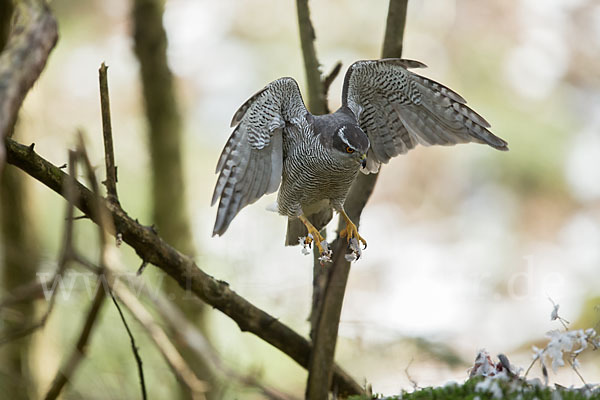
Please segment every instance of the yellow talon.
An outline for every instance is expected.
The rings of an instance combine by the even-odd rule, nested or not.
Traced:
[[[339,212],[344,219],[346,223],[346,227],[341,231],[339,233],[340,237],[346,237],[348,243],[349,245],[351,241],[354,237],[363,244],[365,249],[367,247],[367,243],[365,239],[359,235],[356,225],[352,222],[343,209]]]
[[[305,244],[310,245],[313,241],[317,247],[321,256],[325,256],[330,257],[330,250],[323,247],[323,243],[327,244],[326,243],[325,239],[315,227],[302,215],[298,217],[304,224],[308,230],[308,234],[304,241]]]

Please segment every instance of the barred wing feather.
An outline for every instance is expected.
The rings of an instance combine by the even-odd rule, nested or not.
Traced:
[[[213,235],[220,235],[224,233],[233,219],[242,208],[254,202],[264,195],[276,191],[281,181],[283,164],[283,138],[288,126],[307,114],[296,80],[289,78],[282,78],[272,82],[245,102],[234,115],[231,126],[235,128],[224,148],[218,161],[216,171],[219,175],[214,191],[211,204],[214,205],[219,199],[219,203]]]
[[[507,143],[489,131],[490,124],[478,114],[466,105],[466,101],[458,94],[442,84],[409,71],[408,68],[422,68],[426,66],[418,61],[399,59],[385,59],[376,61],[358,61],[349,68],[345,78],[342,100],[344,106],[348,106],[356,116],[362,129],[367,133],[371,144],[368,163],[374,171],[380,163],[386,163],[394,156],[405,153],[420,143],[425,146],[436,145],[453,145],[459,143],[474,142],[486,144],[500,150],[508,150]]]

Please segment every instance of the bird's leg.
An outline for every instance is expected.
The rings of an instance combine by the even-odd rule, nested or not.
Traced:
[[[305,244],[309,244],[314,241],[321,255],[321,256],[329,254],[329,249],[326,250],[323,245],[323,241],[326,247],[327,243],[323,237],[320,233],[305,216],[301,215],[297,218],[299,218],[301,222],[305,225],[308,231],[308,235],[305,240]]]
[[[351,240],[355,238],[363,244],[365,249],[367,246],[366,240],[359,235],[358,230],[356,226],[350,219],[342,207],[339,211],[340,214],[344,219],[346,223],[346,227],[338,233],[340,237],[346,237],[348,243],[350,244]]]

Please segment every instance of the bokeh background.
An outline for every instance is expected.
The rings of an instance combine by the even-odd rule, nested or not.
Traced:
[[[362,216],[361,233],[370,243],[362,259],[353,265],[344,304],[336,359],[354,378],[371,383],[375,392],[393,393],[412,388],[408,375],[421,386],[464,380],[477,351],[484,347],[493,355],[504,352],[512,362],[526,369],[531,360],[531,344],[543,345],[545,332],[561,327],[549,318],[553,301],[560,304],[560,314],[576,328],[598,327],[600,292],[600,4],[593,0],[426,0],[409,2],[403,55],[430,65],[420,72],[457,90],[492,124],[494,133],[510,142],[508,154],[475,144],[444,148],[418,148],[384,166],[374,193]],[[216,210],[209,205],[215,180],[214,169],[220,151],[230,133],[229,120],[239,105],[268,82],[283,76],[294,76],[306,95],[294,2],[277,0],[167,0],[163,19],[169,40],[168,55],[185,121],[184,138],[186,189],[198,265],[216,278],[226,280],[238,293],[303,334],[308,334],[313,258],[303,256],[298,247],[284,248],[286,219],[264,209],[276,199],[273,194],[242,210],[223,237],[210,237]],[[101,61],[108,63],[115,150],[119,171],[119,190],[123,207],[142,222],[150,222],[149,155],[139,73],[131,35],[130,2],[119,0],[58,0],[51,3],[60,25],[60,40],[43,75],[29,95],[20,116],[16,139],[24,143],[36,142],[36,151],[58,165],[65,163],[77,129],[84,130],[93,162],[102,172],[103,156],[97,71]],[[354,60],[379,58],[388,1],[330,0],[311,2],[317,52],[325,73],[340,59],[344,71]],[[126,335],[114,309],[108,307],[92,340],[88,358],[66,390],[65,398],[129,398],[139,396],[135,366]],[[210,311],[206,323],[209,335],[223,360],[241,372],[252,373],[276,388],[302,396],[306,373],[290,359],[239,328],[222,313]],[[43,332],[34,335],[32,363],[38,390],[43,393],[78,331],[90,299],[81,280],[76,282],[72,294],[59,297],[57,309]],[[33,224],[38,233],[43,272],[54,271],[62,235],[64,200],[40,184],[26,177]],[[174,377],[141,329],[132,321],[154,398],[169,398],[177,386]],[[581,373],[588,382],[600,382],[600,364],[597,353],[581,358]],[[78,241],[93,256],[94,227],[84,221],[78,227]],[[549,378],[565,386],[582,384],[571,370],[564,369]],[[233,384],[228,398],[262,398],[257,391]],[[329,103],[333,110],[340,105],[342,75],[330,88]],[[140,265],[136,255],[124,245],[121,256],[131,272]],[[163,284],[162,275],[149,268],[142,279],[155,288]]]

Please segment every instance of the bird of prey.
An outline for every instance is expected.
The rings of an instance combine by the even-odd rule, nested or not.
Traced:
[[[289,77],[276,79],[247,100],[234,115],[231,124],[235,128],[222,151],[216,170],[219,175],[212,199],[213,206],[220,198],[213,235],[223,234],[239,211],[264,195],[278,190],[277,211],[288,218],[287,245],[293,245],[303,241],[306,247],[314,241],[322,256],[328,256],[329,250],[320,230],[332,219],[332,210],[337,211],[345,221],[347,227],[338,234],[350,241],[366,243],[344,210],[344,203],[352,183],[360,170],[365,173],[376,172],[381,164],[400,154],[406,153],[417,145],[450,145],[469,142],[483,143],[499,150],[508,150],[507,142],[491,133],[489,123],[469,107],[461,96],[444,85],[414,73],[408,69],[427,67],[422,62],[404,59],[360,60],[350,66],[344,79],[341,107],[333,113],[325,115],[313,115],[306,108],[296,81]]]

